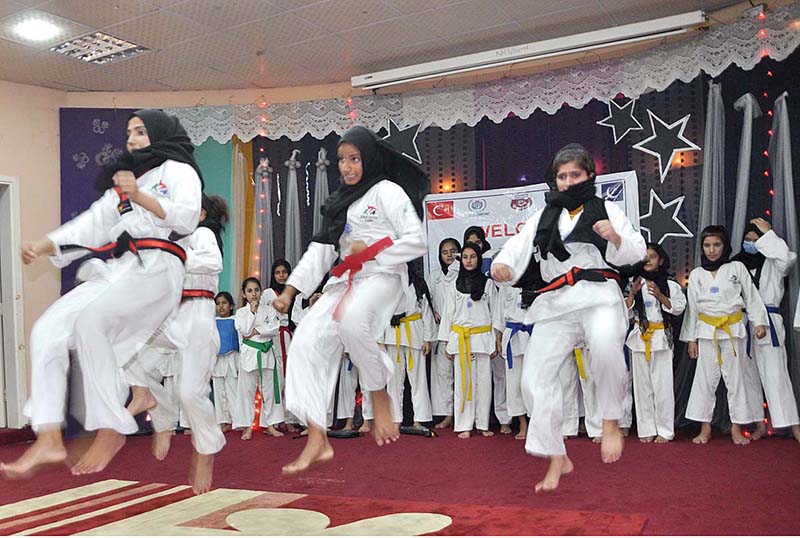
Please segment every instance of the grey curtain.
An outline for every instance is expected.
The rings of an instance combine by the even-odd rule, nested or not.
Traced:
[[[761,116],[762,112],[753,94],[748,93],[741,96],[734,104],[735,109],[741,111],[743,116],[737,176],[736,198],[733,216],[733,222],[730,235],[733,254],[738,253],[741,248],[741,241],[747,221],[747,209],[749,193],[751,155],[752,151],[752,132],[753,120]]]
[[[769,156],[773,179],[774,196],[772,202],[772,226],[777,235],[785,239],[792,252],[800,252],[800,236],[798,232],[798,221],[793,183],[790,124],[786,100],[787,93],[785,92],[775,100],[772,128],[773,135],[769,145]],[[797,331],[787,330],[787,349],[789,357],[789,368],[792,375],[796,397],[800,397],[800,362],[797,357],[800,352],[800,335]],[[788,308],[787,313],[797,312],[798,296],[800,289],[800,265],[795,264],[791,269],[787,279],[785,298]],[[792,318],[784,315],[785,322]]]
[[[298,190],[297,170],[303,165],[298,160],[300,149],[294,149],[291,154],[290,158],[284,163],[288,170],[285,197],[285,249],[284,256],[287,261],[294,266],[299,260],[303,253],[300,205]]]
[[[272,210],[272,192],[273,170],[269,165],[269,161],[266,157],[260,159],[260,163],[254,172],[255,182],[254,186],[256,211],[254,221],[255,230],[253,235],[254,241],[253,251],[258,253],[259,259],[259,277],[265,286],[269,285],[271,267],[274,259],[274,244]]]
[[[721,92],[721,85],[711,82],[707,103],[704,148],[704,160],[698,222],[698,238],[702,229],[711,224],[725,224],[724,176],[725,152],[724,144],[725,126],[725,114]],[[695,266],[700,265],[700,257],[702,250],[701,242],[697,240],[695,256]]]
[[[318,154],[318,158],[316,164],[316,174],[314,192],[313,215],[313,234],[315,235],[321,230],[322,224],[322,220],[321,209],[324,202],[329,197],[329,192],[327,168],[331,163],[327,158],[327,150],[323,147],[321,147]]]

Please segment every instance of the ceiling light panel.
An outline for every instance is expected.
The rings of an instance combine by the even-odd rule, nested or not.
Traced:
[[[150,51],[148,48],[98,31],[72,39],[54,46],[49,50],[86,62],[101,65],[143,54]]]
[[[38,49],[47,49],[65,40],[90,32],[92,28],[52,14],[32,9],[18,12],[0,20],[0,38]]]

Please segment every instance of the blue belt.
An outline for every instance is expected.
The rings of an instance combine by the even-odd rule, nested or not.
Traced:
[[[506,321],[506,328],[511,329],[507,345],[507,360],[508,368],[511,369],[513,368],[513,357],[512,352],[511,341],[515,334],[521,331],[527,332],[530,336],[532,332],[533,324],[527,325],[522,323]]]
[[[772,347],[780,347],[780,343],[774,323],[769,314],[780,314],[780,308],[776,306],[767,306],[768,317],[770,333]]]

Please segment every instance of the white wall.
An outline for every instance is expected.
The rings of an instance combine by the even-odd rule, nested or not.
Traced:
[[[0,81],[0,175],[18,177],[20,185],[20,214],[22,239],[37,239],[60,224],[60,179],[59,108],[66,102],[66,92]],[[24,268],[23,272],[24,328],[26,346],[32,325],[45,309],[60,295],[60,273],[47,260]]]

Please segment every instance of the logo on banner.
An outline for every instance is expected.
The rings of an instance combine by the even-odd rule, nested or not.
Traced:
[[[624,181],[615,181],[601,184],[601,197],[607,201],[618,202],[624,200]]]
[[[510,204],[511,208],[517,211],[523,211],[528,209],[533,203],[532,197],[527,194],[521,194],[519,195],[515,195],[511,200]]]
[[[427,216],[429,220],[451,219],[454,218],[454,201],[440,201],[427,204]]]
[[[468,208],[471,212],[476,213],[483,211],[486,207],[486,201],[483,199],[471,199],[468,204]]]

